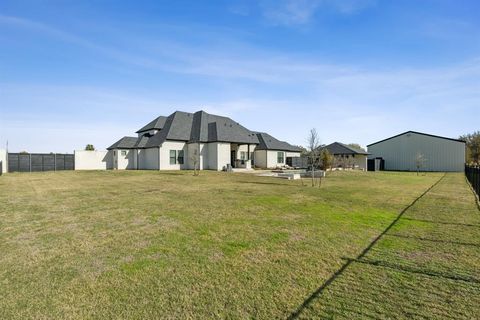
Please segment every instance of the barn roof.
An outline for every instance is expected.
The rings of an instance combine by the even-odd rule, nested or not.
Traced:
[[[384,142],[389,140],[406,134],[411,133],[427,136],[437,138],[453,141],[465,143],[465,141],[463,140],[446,137],[440,136],[424,133],[419,132],[415,131],[407,131],[400,134],[381,140],[368,145],[366,146],[369,147],[376,144]]]

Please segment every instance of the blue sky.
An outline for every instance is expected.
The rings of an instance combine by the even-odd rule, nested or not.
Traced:
[[[367,144],[404,131],[413,130],[452,137],[480,129],[480,1],[421,0],[296,0],[164,1],[16,1],[2,0],[0,4],[0,146],[4,146],[8,138],[10,151],[71,152],[91,143],[101,150],[123,136],[130,135],[158,115],[168,115],[176,110],[191,111],[202,110],[231,117],[251,130],[267,131],[278,138],[296,144],[305,144],[309,129],[315,127],[323,143],[338,142]]]

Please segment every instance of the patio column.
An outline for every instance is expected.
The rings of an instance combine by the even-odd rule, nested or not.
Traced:
[[[248,144],[247,147],[247,160],[250,160],[250,144]]]

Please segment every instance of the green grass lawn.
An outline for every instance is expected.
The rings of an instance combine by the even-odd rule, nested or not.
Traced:
[[[430,174],[418,176],[412,173],[368,173],[354,172],[332,173],[319,188],[303,186],[300,182],[242,174],[203,172],[196,178],[189,172],[109,171],[105,172],[73,172],[10,174],[0,177],[0,319],[39,319],[206,318],[399,318],[476,318],[480,313],[480,214],[463,174]],[[437,184],[391,225],[400,213],[436,182]],[[391,224],[389,229],[367,249]]]

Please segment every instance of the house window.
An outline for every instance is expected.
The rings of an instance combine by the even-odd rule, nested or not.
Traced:
[[[127,151],[126,150],[122,150],[121,152],[121,156],[126,156],[127,155]]]
[[[172,165],[176,164],[176,158],[177,160],[176,154],[176,150],[170,150],[170,164]]]
[[[178,164],[179,164],[183,165],[184,163],[184,151],[182,150],[178,150],[177,153],[178,157],[177,155],[177,160]]]
[[[172,165],[179,164],[183,165],[184,163],[184,151],[182,150],[170,150],[170,164]]]
[[[277,163],[284,163],[284,152],[277,152]]]
[[[240,151],[240,160],[246,160],[246,152],[242,151],[241,153]]]

